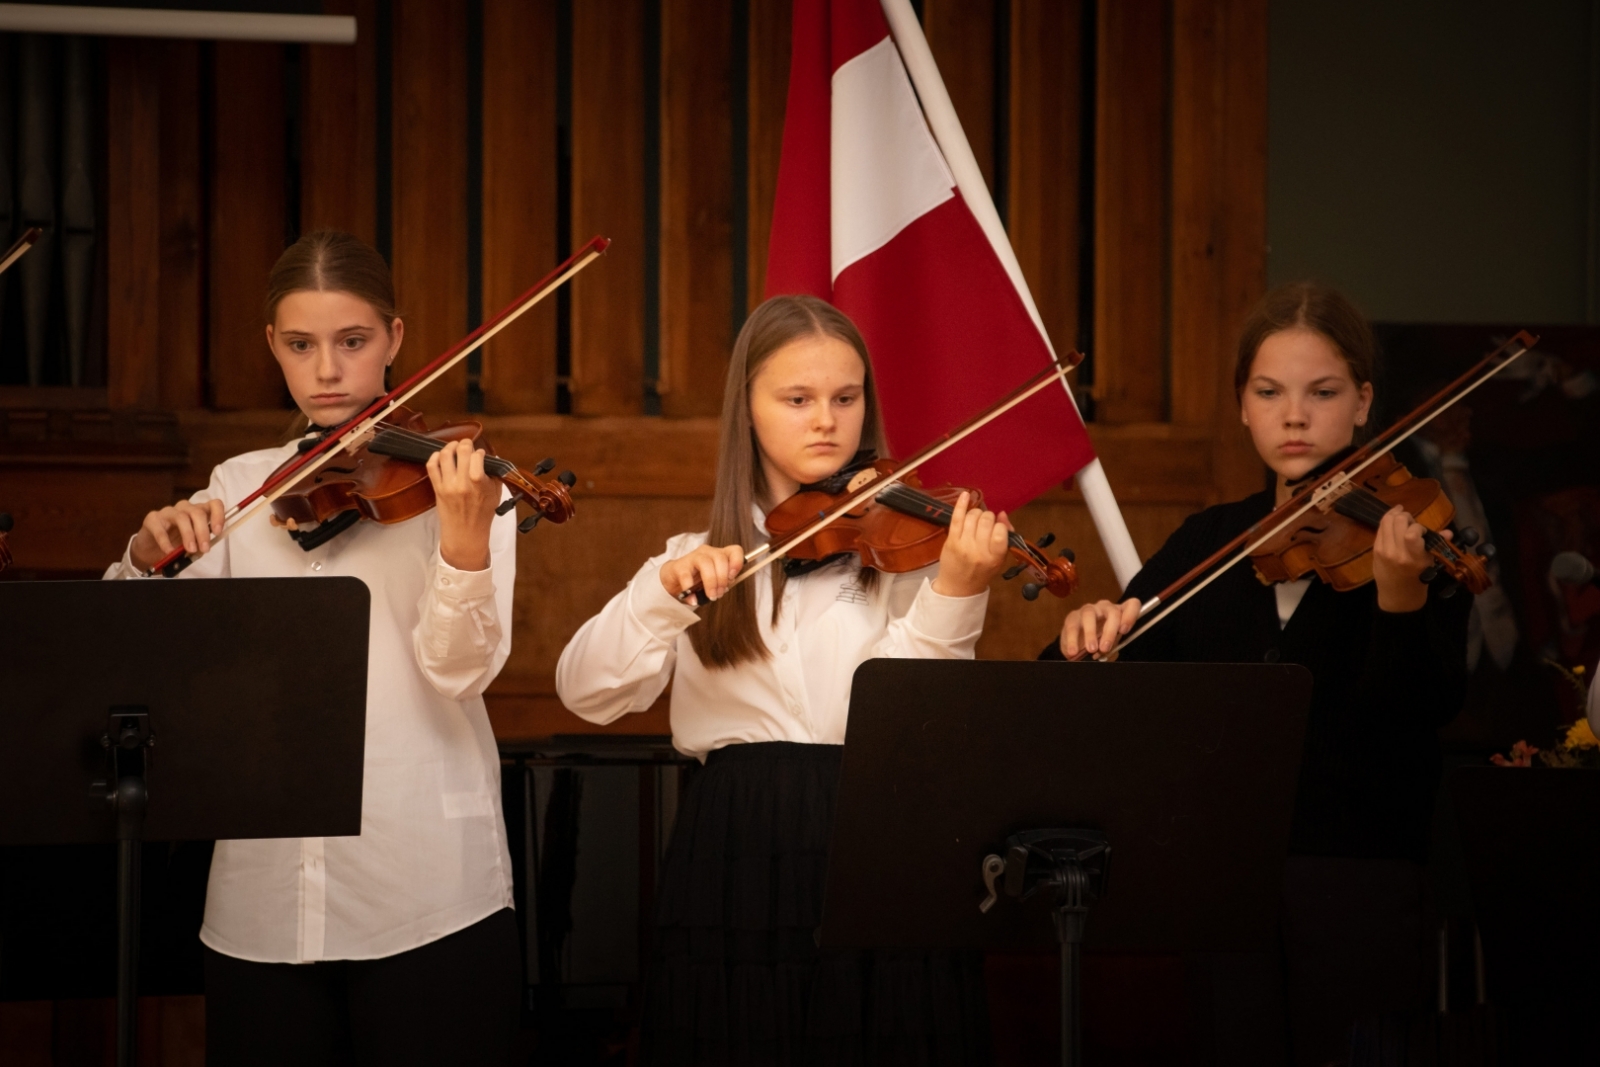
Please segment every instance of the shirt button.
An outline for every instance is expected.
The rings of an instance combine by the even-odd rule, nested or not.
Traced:
[[[786,653],[789,651],[789,647],[787,643],[785,643],[780,646],[780,653]]]
[[[1276,663],[1280,661],[1281,655],[1277,648],[1270,648],[1263,654],[1263,661],[1270,664]]]
[[[443,586],[447,586],[451,584],[450,578],[442,576],[440,579],[440,584]]]
[[[320,572],[323,566],[322,562],[318,561],[312,564],[312,570],[316,572]]]

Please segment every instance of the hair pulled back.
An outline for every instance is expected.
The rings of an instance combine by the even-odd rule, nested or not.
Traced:
[[[1272,334],[1289,329],[1307,329],[1325,338],[1346,362],[1354,382],[1358,387],[1373,381],[1376,373],[1377,345],[1368,321],[1355,306],[1337,290],[1311,282],[1297,282],[1280,286],[1267,294],[1249,318],[1240,336],[1234,379],[1236,397],[1241,396],[1250,378],[1253,362],[1262,343]]]
[[[279,303],[291,293],[302,290],[347,292],[371,305],[389,331],[397,315],[392,276],[388,265],[379,253],[357,237],[343,231],[320,229],[303,235],[282,253],[269,274],[264,310],[265,322],[273,324]]]

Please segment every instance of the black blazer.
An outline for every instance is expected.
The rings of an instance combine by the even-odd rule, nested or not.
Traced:
[[[1280,631],[1274,590],[1260,581],[1247,561],[1237,565],[1127,648],[1120,658],[1127,661],[1286,662],[1307,666],[1314,682],[1290,848],[1300,854],[1425,860],[1440,767],[1436,731],[1456,717],[1466,693],[1466,637],[1472,597],[1462,589],[1445,598],[1437,581],[1423,610],[1396,615],[1378,609],[1374,583],[1343,594],[1315,579],[1286,627]],[[1238,502],[1212,507],[1189,518],[1145,565],[1123,594],[1145,601],[1272,510],[1272,493],[1264,492]],[[1054,641],[1039,658],[1062,658]]]

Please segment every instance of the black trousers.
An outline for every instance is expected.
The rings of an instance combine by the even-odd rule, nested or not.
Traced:
[[[410,951],[375,960],[282,964],[256,963],[205,950],[206,1050],[208,1067],[262,1067],[294,1064],[298,1067],[441,1065],[503,1067],[512,1060],[520,1023],[522,973],[514,912],[507,908],[467,928]]]

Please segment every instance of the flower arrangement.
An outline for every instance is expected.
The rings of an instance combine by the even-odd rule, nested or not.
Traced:
[[[1521,740],[1513,745],[1508,755],[1495,754],[1490,757],[1493,765],[1507,767],[1532,767],[1536,761],[1542,766],[1564,768],[1600,768],[1600,742],[1586,718],[1581,718],[1568,728],[1564,737],[1550,751],[1544,751]],[[1545,660],[1552,666],[1559,670],[1578,691],[1581,708],[1586,700],[1588,685],[1583,667],[1568,669],[1556,662]]]

